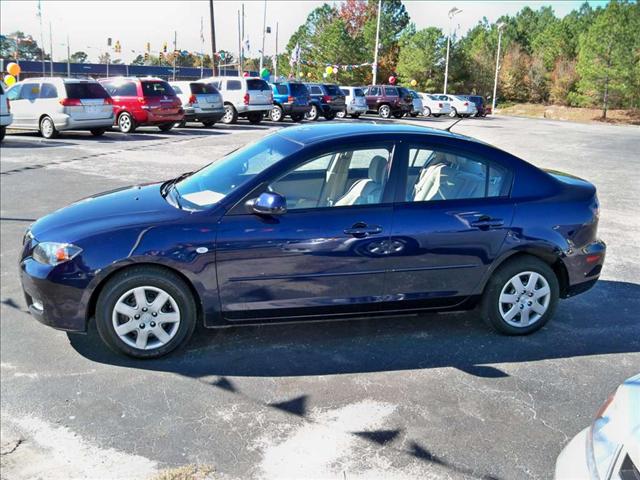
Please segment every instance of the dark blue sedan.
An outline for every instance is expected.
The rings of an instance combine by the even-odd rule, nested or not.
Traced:
[[[84,332],[94,318],[101,338],[113,349],[137,357],[158,357],[187,342],[198,322],[209,328],[296,320],[302,321],[442,310],[479,309],[480,315],[492,328],[509,335],[528,334],[541,328],[552,316],[558,300],[588,290],[599,278],[605,255],[605,244],[597,238],[599,204],[593,184],[562,173],[543,171],[510,154],[470,138],[442,131],[405,125],[325,124],[284,129],[233,152],[200,170],[166,182],[129,187],[90,197],[37,220],[26,233],[20,262],[21,278],[29,310],[40,322],[65,331]]]

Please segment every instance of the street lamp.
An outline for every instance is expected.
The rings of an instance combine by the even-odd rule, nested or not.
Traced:
[[[452,28],[451,28],[453,17],[458,14],[462,12],[462,10],[457,8],[458,7],[453,7],[448,13],[449,18],[450,22],[449,29],[449,33],[447,41],[446,63],[445,68],[444,89],[443,93],[446,94],[447,92],[448,70],[449,61],[450,41]]]
[[[496,101],[497,87],[499,68],[500,51],[501,45],[501,41],[502,31],[505,26],[504,22],[498,22],[497,25],[499,35],[497,51],[496,60],[495,76],[492,101],[492,115],[495,111]]]

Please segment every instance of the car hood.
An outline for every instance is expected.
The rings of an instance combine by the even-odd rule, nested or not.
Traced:
[[[175,219],[186,213],[168,204],[160,192],[160,183],[146,185],[126,187],[91,196],[54,212],[39,219],[30,228],[31,233],[37,240],[62,241],[71,242],[78,239],[102,232],[130,226],[155,224]]]

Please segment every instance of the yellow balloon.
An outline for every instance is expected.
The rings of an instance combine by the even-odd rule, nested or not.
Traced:
[[[411,86],[415,87],[417,84],[417,82],[414,78],[413,81],[412,79],[410,83],[411,85]]]
[[[9,87],[16,83],[16,78],[12,75],[6,75],[4,78],[4,83]]]
[[[333,73],[333,67],[331,66],[327,66],[325,70],[328,75]]]
[[[311,78],[312,77],[312,73],[310,72],[308,72],[307,75],[308,78]]]
[[[14,76],[18,76],[20,74],[21,70],[20,66],[16,63],[12,62],[7,65],[7,71],[10,75]]]

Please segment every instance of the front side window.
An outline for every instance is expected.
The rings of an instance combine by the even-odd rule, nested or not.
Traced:
[[[408,162],[406,200],[412,202],[425,202],[443,200],[456,200],[504,196],[508,194],[510,182],[510,174],[507,169],[494,163],[442,150],[433,150],[426,148],[410,148]]]
[[[181,181],[175,185],[182,201],[186,201],[191,209],[205,208],[217,203],[234,190],[264,171],[285,157],[294,153],[302,148],[300,144],[292,142],[276,134],[275,134],[234,151]]]
[[[288,210],[378,204],[382,202],[383,194],[388,178],[391,154],[390,148],[359,148],[337,150],[312,159],[289,172],[270,185],[269,189],[285,196]]]

